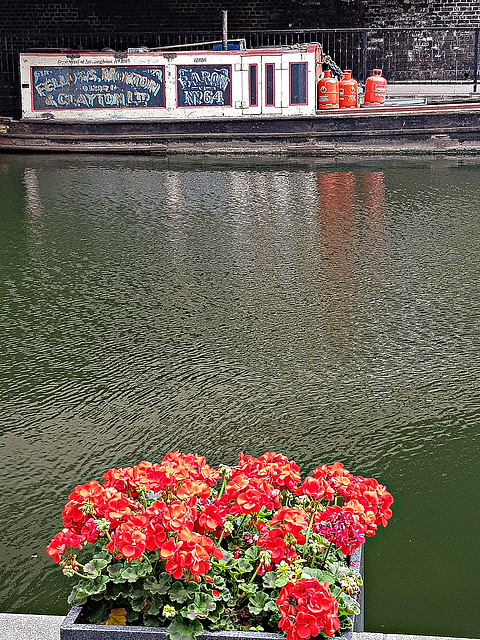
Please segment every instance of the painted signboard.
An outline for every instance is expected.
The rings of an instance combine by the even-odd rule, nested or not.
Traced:
[[[231,65],[201,65],[185,66],[177,65],[177,107],[231,106],[232,102],[231,83]]]
[[[165,66],[90,66],[71,68],[53,67],[31,67],[32,111],[51,110],[133,108],[165,107]]]

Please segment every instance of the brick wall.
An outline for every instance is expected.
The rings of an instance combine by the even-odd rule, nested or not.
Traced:
[[[193,2],[186,0],[134,0],[76,0],[61,2],[48,2],[37,0],[0,0],[0,8],[3,14],[0,26],[0,33],[22,30],[26,32],[35,30],[49,33],[58,30],[59,23],[64,32],[75,32],[90,28],[102,33],[115,31],[146,30],[165,30],[169,31],[186,30],[210,30],[220,28],[222,8],[229,11],[229,24],[232,29],[283,29],[291,27],[337,27],[362,26],[365,10],[368,4],[365,0],[278,0],[274,3],[270,0],[200,0]]]
[[[0,0],[0,115],[18,114],[18,52],[33,47],[67,47],[100,48],[107,46],[118,49],[143,44],[151,46],[189,40],[198,31],[212,38],[220,37],[222,8],[228,10],[229,31],[237,37],[247,30],[269,30],[355,28],[480,27],[480,0],[275,0],[196,0],[69,0]],[[368,49],[368,68],[387,53],[407,74],[418,69],[418,79],[440,76],[443,71],[436,72],[435,64],[451,65],[466,79],[472,75],[472,35],[459,32],[446,34],[416,33],[407,42],[404,36],[373,36]],[[343,46],[337,37],[328,50],[332,53]],[[459,72],[459,50],[462,55]]]
[[[476,0],[362,0],[365,9],[364,18],[367,26],[390,27],[480,27],[480,2]]]
[[[195,2],[183,0],[77,0],[52,2],[37,0],[0,0],[0,9],[2,17],[0,24],[0,35],[20,31],[24,33],[40,32],[49,33],[61,31],[67,33],[93,29],[99,33],[154,30],[174,31],[183,30],[208,30],[219,29],[221,10],[226,9],[229,13],[229,24],[232,29],[342,28],[353,27],[480,26],[480,2],[476,0],[278,0],[274,2],[266,0],[199,0]]]

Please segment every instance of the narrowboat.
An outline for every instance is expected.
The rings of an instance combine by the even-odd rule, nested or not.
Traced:
[[[322,109],[317,90],[329,61],[317,43],[260,49],[246,49],[239,41],[234,47],[218,50],[190,49],[150,50],[135,48],[122,52],[111,51],[38,50],[20,54],[21,119],[0,117],[0,151],[41,152],[174,154],[235,154],[270,153],[292,155],[320,155],[340,153],[443,152],[477,153],[480,149],[480,103],[450,104],[411,104],[387,100],[382,104],[344,109]]]

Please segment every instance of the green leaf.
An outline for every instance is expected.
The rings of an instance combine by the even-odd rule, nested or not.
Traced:
[[[105,593],[98,593],[97,594],[93,594],[91,597],[90,595],[91,601],[103,601],[105,597]]]
[[[145,579],[144,585],[146,590],[152,594],[158,594],[162,595],[167,593],[169,587],[169,583],[157,581],[154,577],[149,577]]]
[[[188,623],[179,616],[176,616],[167,628],[166,631],[171,640],[193,640],[203,632],[203,625],[198,620],[194,620]]]
[[[264,609],[265,611],[276,612],[278,611],[278,607],[274,600],[272,599],[270,599],[266,604],[264,607]]]
[[[90,593],[86,591],[84,587],[79,587],[76,593],[76,603],[81,601],[86,602],[86,601],[91,594]]]
[[[203,593],[199,593],[195,595],[195,602],[198,607],[208,612],[215,610],[216,606],[215,599],[209,594]]]
[[[109,583],[109,577],[101,575],[94,580],[89,583],[88,587],[88,591],[90,595],[97,594],[103,592],[106,588],[108,581]],[[86,589],[87,591],[87,587],[83,587]]]
[[[222,576],[218,575],[215,575],[213,578],[213,586],[219,589],[225,586],[225,580]]]
[[[347,565],[345,562],[331,561],[327,561],[326,566],[326,570],[331,573],[337,578],[344,572],[349,570]]]
[[[252,582],[253,583],[248,583],[243,581],[239,581],[237,584],[239,592],[243,591],[246,594],[252,594],[258,591],[258,586],[256,583]]]
[[[171,587],[168,592],[170,599],[181,604],[185,602],[189,597],[188,593],[180,582],[176,581]]]
[[[187,586],[187,593],[190,595],[192,595],[200,591],[200,586],[197,582],[193,581],[190,581]]]
[[[302,577],[309,577],[317,579],[322,584],[327,581],[331,584],[335,583],[335,576],[330,572],[308,567],[304,567],[302,574]]]
[[[89,611],[88,616],[89,623],[95,624],[99,624],[103,623],[107,615],[107,613],[110,609],[106,603],[102,603],[93,610],[89,607]]]
[[[283,587],[288,584],[289,580],[289,578],[288,577],[283,575],[279,575],[276,580],[275,583],[275,587]]]
[[[205,606],[206,610],[210,613],[214,611],[216,608],[216,604],[213,598],[213,597],[207,595],[206,598]]]
[[[121,583],[111,585],[108,593],[112,596],[113,599],[120,597],[126,597],[130,596],[132,588],[132,584],[123,582]],[[107,597],[106,593],[103,597]]]
[[[265,588],[269,588],[271,589],[275,588],[276,584],[277,574],[275,571],[271,571],[266,573],[263,575],[263,583]]]
[[[85,569],[84,573],[88,578],[93,579],[99,577],[101,574],[101,570],[97,569]]]
[[[130,605],[133,610],[139,612],[144,608],[146,604],[146,600],[145,597],[141,597],[143,598],[136,598],[130,601],[131,603]]]
[[[223,554],[223,558],[219,560],[215,560],[211,563],[215,566],[219,568],[218,569],[222,570],[226,569],[228,565],[232,563],[233,557],[233,553],[224,549],[222,549]]]
[[[193,603],[188,606],[182,609],[181,613],[190,620],[195,620],[199,618],[204,618],[206,617],[206,613],[198,609],[195,604],[194,605]]]
[[[124,567],[123,563],[116,563],[116,564],[109,566],[107,571],[111,578],[113,583],[123,582],[122,571],[123,573]]]
[[[220,597],[224,602],[228,602],[233,599],[231,598],[233,597],[231,593],[228,588],[219,589]]]
[[[341,615],[339,616],[340,622],[340,629],[342,632],[346,630],[350,629],[353,627],[353,623],[352,618],[353,617],[345,615]]]
[[[130,593],[131,597],[135,598],[144,597],[146,589],[145,591],[144,582],[146,582],[142,579],[140,579],[130,585],[131,591]]]
[[[241,558],[237,560],[236,567],[237,570],[242,573],[245,573],[253,571],[253,565],[245,559]]]
[[[259,558],[260,554],[260,547],[259,547],[255,545],[248,548],[245,553],[244,558],[249,561],[253,563]]]
[[[158,597],[159,596],[154,596],[151,600],[150,608],[148,610],[148,614],[154,616],[158,616],[160,613],[162,609],[164,604],[163,599]],[[158,624],[158,619],[157,622]]]
[[[145,626],[154,627],[158,627],[159,625],[159,620],[157,616],[155,615],[144,614],[143,618],[143,622]],[[150,614],[150,609],[149,612]]]
[[[72,590],[67,600],[68,604],[82,606],[87,602],[88,594],[83,592],[83,594],[79,594],[80,589],[79,585],[75,585]]]
[[[135,582],[138,578],[139,577],[134,568],[130,566],[128,566],[122,570],[121,575],[122,579],[127,581],[130,582]]]
[[[264,591],[260,591],[249,597],[248,609],[253,615],[257,615],[265,609],[267,602],[271,599]]]
[[[353,598],[347,594],[343,593],[337,597],[339,605],[339,611],[341,614],[354,615],[358,615],[360,612],[360,607],[358,602]]]
[[[140,612],[136,611],[132,609],[127,612],[127,621],[130,622],[134,622],[138,620],[140,616]]]
[[[141,562],[138,560],[133,560],[130,565],[131,569],[135,572],[138,577],[144,577],[148,575],[152,568],[150,562],[146,559]]]
[[[195,594],[194,602],[186,607],[182,610],[188,618],[192,620],[198,618],[204,618],[208,616],[210,612],[214,611],[216,607],[216,603],[211,595],[204,593]]]
[[[109,564],[107,560],[102,558],[94,557],[93,559],[84,566],[84,571],[87,570],[101,570],[103,569]]]
[[[213,624],[209,625],[209,630],[213,631],[234,630],[234,627],[230,619],[224,617],[222,618],[221,618]]]
[[[95,578],[101,575],[102,570],[108,565],[108,561],[104,559],[100,558],[94,558],[83,567],[83,572],[89,577]]]

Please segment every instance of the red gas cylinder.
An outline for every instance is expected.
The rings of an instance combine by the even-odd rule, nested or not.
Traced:
[[[357,107],[358,95],[358,84],[356,80],[352,78],[352,71],[348,69],[343,71],[343,75],[339,83],[339,104],[340,108],[348,108]]]
[[[332,77],[330,70],[324,70],[324,77],[318,81],[318,109],[332,109],[339,108],[339,84],[336,78]]]
[[[385,100],[387,87],[387,80],[382,75],[382,69],[373,69],[371,76],[366,79],[365,90],[364,105],[366,106],[370,105],[383,104]]]

